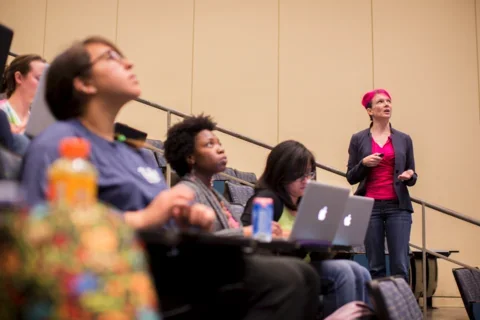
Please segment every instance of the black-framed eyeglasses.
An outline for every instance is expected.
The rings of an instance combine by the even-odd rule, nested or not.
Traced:
[[[314,180],[316,177],[316,172],[308,172],[310,173],[306,173],[302,175],[298,178],[297,179],[298,181],[302,181],[307,178],[309,180]]]
[[[120,63],[124,60],[124,58],[121,54],[114,50],[110,49],[100,55],[94,59],[87,65],[80,70],[77,74],[77,76],[82,74],[86,71],[93,67],[96,63],[102,60],[111,60],[116,61]]]

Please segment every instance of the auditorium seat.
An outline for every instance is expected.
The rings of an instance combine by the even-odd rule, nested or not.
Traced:
[[[225,182],[228,181],[234,183],[234,181],[220,174],[215,174],[212,178],[213,182],[213,186],[215,190],[225,197],[230,203],[231,201],[230,197],[226,188]],[[223,173],[224,173],[230,176],[236,177],[235,170],[231,168],[227,167]]]
[[[22,158],[16,154],[13,153],[7,150],[0,146],[0,180],[19,180],[21,168]]]
[[[167,162],[163,154],[157,151],[153,151],[154,154],[159,167],[161,168],[165,168],[167,166]],[[154,139],[147,139],[146,142],[147,142],[154,147],[160,149],[160,150],[164,150],[164,146],[162,141]]]
[[[401,320],[405,319],[414,320],[419,320],[423,319],[422,313],[413,293],[408,285],[403,278],[395,277],[390,277],[374,280],[368,283],[368,287],[372,303],[379,319],[392,320]]]
[[[458,268],[452,270],[459,290],[466,310],[471,320],[476,319],[480,319],[480,270],[474,270],[466,268]]]
[[[257,183],[257,178],[255,174],[255,173],[250,172],[246,172],[235,169],[234,168],[235,176],[238,178],[242,180],[250,183],[255,184]]]
[[[158,163],[156,157],[154,153],[155,152],[151,150],[146,148],[144,148],[142,149],[146,151],[145,152],[149,158],[149,160],[158,165]]]
[[[229,179],[230,178],[224,176],[220,174],[216,174],[213,176],[213,180],[216,181],[232,181],[233,183],[233,180]],[[224,173],[231,176],[236,177],[235,169],[227,167],[223,173]]]
[[[245,206],[247,202],[254,194],[254,188],[253,188],[249,186],[231,183],[232,182],[228,181],[227,180],[226,185],[231,203],[240,205]]]

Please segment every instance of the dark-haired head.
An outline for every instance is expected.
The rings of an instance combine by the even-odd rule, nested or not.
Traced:
[[[45,61],[40,55],[21,55],[16,57],[4,71],[3,80],[1,85],[0,92],[5,93],[6,97],[10,98],[16,90],[22,91],[21,95],[27,99],[29,104],[32,102],[37,88],[40,77],[45,67]]]
[[[48,69],[45,97],[51,111],[55,118],[59,120],[66,120],[80,117],[85,114],[87,104],[94,98],[102,99],[104,105],[115,108],[114,112],[126,103],[140,95],[140,90],[137,79],[132,71],[133,64],[127,60],[113,43],[101,37],[95,36],[74,44],[55,58]]]
[[[291,198],[299,199],[303,196],[303,192],[309,179],[314,179],[316,170],[315,159],[314,155],[301,143],[293,140],[289,140],[281,143],[274,147],[268,156],[265,169],[259,180],[257,187],[261,189],[269,189],[275,192],[283,202],[286,207],[292,210],[297,210],[297,204]]]
[[[223,148],[219,140],[213,132],[217,124],[208,116],[200,115],[187,118],[171,127],[168,131],[165,143],[165,157],[177,174],[181,177],[192,172],[202,175],[204,178],[226,170],[227,158]]]

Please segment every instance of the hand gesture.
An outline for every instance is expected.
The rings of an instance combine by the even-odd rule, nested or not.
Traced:
[[[371,167],[375,167],[379,164],[382,159],[381,154],[379,153],[375,153],[363,158],[362,163],[364,166]]]
[[[350,320],[356,319],[367,316],[372,315],[372,311],[370,309],[365,303],[358,301],[354,301],[344,305],[338,309],[324,320]]]
[[[282,228],[281,227],[278,222],[274,221],[272,221],[272,237],[275,238],[282,238],[283,236]]]
[[[182,229],[190,226],[195,226],[199,227],[203,230],[211,230],[215,217],[213,210],[201,204],[191,204],[194,199],[194,193],[189,187],[182,185],[176,185],[176,186],[159,194],[155,198],[146,209],[138,213],[137,224],[137,228],[145,228],[164,224],[169,218],[173,218]]]
[[[414,175],[414,171],[410,169],[405,171],[398,176],[398,179],[401,181],[405,181],[410,180],[413,176]]]

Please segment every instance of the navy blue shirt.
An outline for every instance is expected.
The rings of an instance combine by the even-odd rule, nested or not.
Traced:
[[[110,204],[123,211],[134,211],[143,209],[151,202],[156,195],[167,188],[163,175],[153,158],[149,156],[145,150],[136,149],[124,143],[116,141],[112,142],[104,139],[89,131],[77,120],[69,120],[55,123],[33,139],[25,155],[21,177],[22,186],[25,192],[28,204],[35,205],[45,200],[47,183],[46,173],[51,164],[60,157],[58,149],[60,141],[66,137],[80,137],[89,141],[91,146],[89,161],[98,169],[98,196],[101,201]]]

